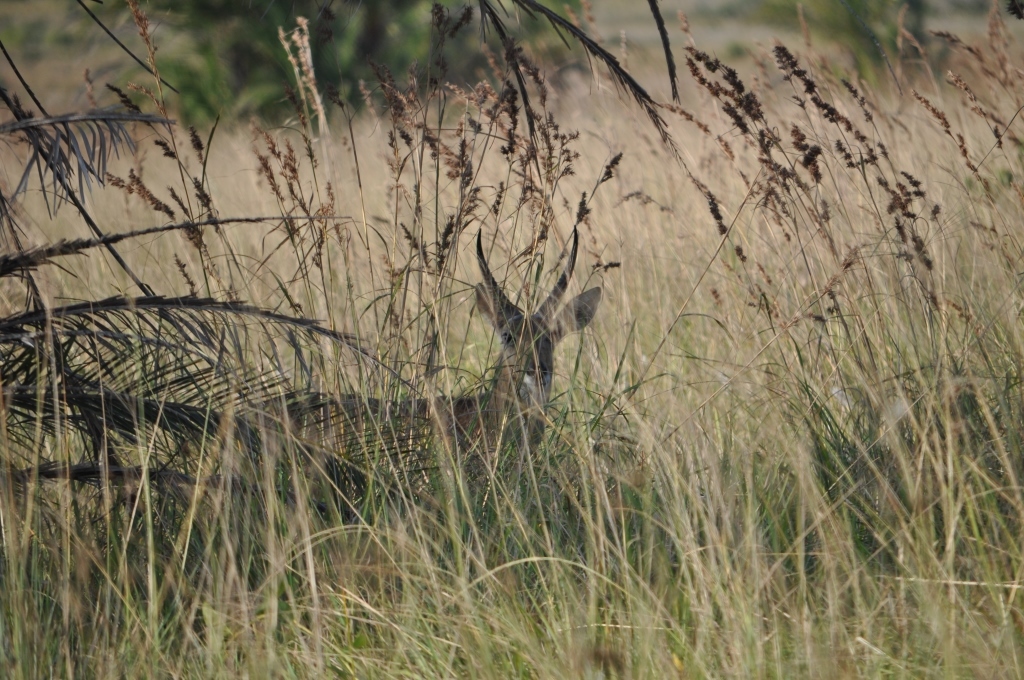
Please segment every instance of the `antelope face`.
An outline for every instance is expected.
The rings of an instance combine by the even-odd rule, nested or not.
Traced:
[[[532,407],[543,407],[548,401],[552,382],[554,341],[545,319],[536,314],[527,317],[521,314],[517,314],[509,318],[503,320],[503,327],[494,326],[500,337],[503,359],[503,365],[511,369],[514,375],[518,395],[521,402]],[[480,291],[478,287],[478,301]]]
[[[578,244],[578,233],[574,230],[573,241],[566,268],[546,300],[534,314],[527,314],[511,302],[491,275],[484,256],[480,236],[477,245],[478,261],[485,281],[476,286],[477,305],[499,335],[503,356],[503,365],[512,371],[519,401],[530,408],[544,408],[550,396],[554,363],[554,348],[565,335],[582,329],[593,319],[600,301],[602,292],[600,288],[592,288],[574,298],[559,310],[559,303],[566,289],[574,267]]]

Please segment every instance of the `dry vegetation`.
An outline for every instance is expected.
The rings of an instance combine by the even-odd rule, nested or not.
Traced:
[[[756,75],[744,76],[695,48],[684,51],[682,107],[661,108],[678,154],[612,92],[548,92],[541,73],[520,53],[534,108],[527,110],[507,66],[472,91],[447,83],[436,57],[412,83],[381,72],[362,115],[342,106],[304,67],[302,33],[295,34],[295,118],[284,125],[197,132],[167,126],[157,85],[121,95],[155,117],[131,125],[137,148],[102,171],[107,185],[88,194],[88,211],[103,232],[118,233],[162,223],[173,226],[114,244],[124,268],[95,239],[30,250],[29,245],[82,237],[81,215],[65,204],[51,221],[41,192],[28,191],[14,207],[1,266],[5,319],[0,322],[4,471],[0,489],[0,650],[11,677],[67,676],[648,677],[1020,677],[1024,672],[1024,359],[1020,229],[1024,212],[1024,61],[995,13],[987,44],[977,47],[940,35],[953,49],[946,74],[906,76],[903,95],[837,75],[825,58],[779,45],[756,56]],[[483,475],[463,474],[469,451],[447,446],[396,403],[471,390],[491,379],[492,332],[472,309],[475,237],[482,229],[494,273],[527,301],[549,288],[574,224],[582,236],[574,289],[600,282],[607,296],[591,328],[559,349],[547,434],[529,451],[508,445]],[[454,30],[459,17],[438,15],[438,32]]]

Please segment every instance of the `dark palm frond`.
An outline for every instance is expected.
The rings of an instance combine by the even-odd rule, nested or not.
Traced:
[[[38,118],[21,119],[0,125],[0,134],[7,134],[21,130],[51,126],[64,126],[75,123],[102,123],[107,124],[133,122],[143,122],[165,124],[174,122],[159,116],[129,112],[122,112],[112,109],[99,109],[90,111]]]
[[[673,101],[679,103],[679,98],[676,65],[672,54],[670,41],[666,25],[658,4],[658,0],[649,0],[649,4],[651,12],[657,26],[665,55]]]
[[[119,156],[123,150],[129,153],[134,152],[134,144],[125,123],[134,122],[169,125],[173,122],[159,116],[106,109],[44,117],[28,117],[16,114],[16,120],[0,126],[0,136],[16,136],[26,143],[30,152],[19,182],[9,200],[13,200],[27,189],[30,176],[36,174],[43,189],[48,185],[53,198],[53,211],[63,201],[68,199],[68,188],[73,186],[72,178],[77,174],[78,193],[83,195],[94,179],[102,185],[106,174],[107,162],[111,154]],[[49,207],[51,198],[43,191]]]
[[[180,501],[187,501],[195,488],[200,484],[213,485],[221,481],[217,474],[204,479],[197,479],[191,475],[174,470],[163,468],[153,469],[141,466],[127,466],[103,464],[92,462],[69,464],[53,461],[13,471],[9,477],[11,482],[18,487],[30,486],[41,480],[64,480],[81,484],[93,485],[112,484],[124,489],[140,489],[145,477],[155,490],[170,492]]]
[[[188,221],[113,234],[91,239],[62,240],[52,244],[29,249],[6,255],[0,255],[0,279],[16,272],[34,268],[47,263],[53,258],[77,254],[96,247],[112,245],[125,240],[172,231],[187,231],[204,227],[244,223],[259,223],[293,221],[305,221],[313,219],[331,219],[335,216],[317,216],[300,215],[296,216],[215,218],[199,221]]]
[[[178,333],[170,332],[153,319],[132,319],[129,314],[103,313],[90,317],[80,316],[53,320],[48,327],[27,323],[22,334],[6,333],[0,341],[5,377],[5,404],[9,431],[14,439],[29,445],[37,418],[46,434],[53,433],[57,423],[82,434],[95,459],[106,457],[109,446],[118,442],[135,445],[139,432],[149,432],[159,439],[157,451],[168,451],[186,440],[195,440],[220,426],[220,413],[232,411],[232,404],[240,403],[246,391],[272,388],[270,381],[257,382],[222,355]]]
[[[16,484],[28,484],[33,477],[41,479],[62,479],[86,483],[99,483],[104,477],[129,481],[139,481],[146,472],[141,466],[102,466],[91,463],[82,463],[71,465],[64,465],[54,462],[48,462],[35,467],[17,471],[11,477]],[[175,471],[157,469],[147,471],[153,481],[160,479],[174,484],[192,486],[198,482],[194,477]]]
[[[32,269],[38,266],[49,263],[52,258],[77,254],[96,247],[114,244],[127,239],[177,230],[185,230],[197,227],[199,224],[192,222],[161,226],[106,236],[102,238],[90,239],[61,240],[53,244],[29,249],[6,255],[0,255],[0,278],[22,271]]]
[[[668,131],[667,125],[661,115],[657,104],[646,90],[621,64],[618,59],[595,41],[584,31],[554,11],[534,0],[511,0],[513,4],[520,8],[532,17],[541,16],[560,34],[564,31],[581,44],[590,56],[596,59],[607,67],[614,81],[629,93],[632,98],[639,104],[657,130],[663,142],[678,156],[678,151]],[[506,45],[506,53],[511,38],[497,8],[491,0],[480,0],[481,21],[484,31],[490,25]],[[515,74],[523,97],[524,105],[528,105],[528,95],[525,88],[525,79],[518,64],[513,59],[510,64]]]
[[[318,461],[318,474],[332,486],[332,493],[350,501],[364,497],[371,487],[386,495],[396,488],[422,488],[437,463],[431,443],[434,433],[431,420],[425,408],[418,408],[414,400],[388,400],[353,394],[337,397],[321,394],[292,394],[286,397],[285,409],[293,426],[293,445],[298,444],[307,460]]]
[[[55,195],[55,208],[61,197],[71,202],[96,237],[105,236],[74,191],[70,175],[75,166],[70,163],[70,156],[74,156],[78,164],[87,158],[82,153],[78,138],[70,134],[69,130],[63,130],[68,146],[66,150],[61,147],[59,135],[55,145],[53,135],[42,134],[37,128],[30,127],[22,131],[33,150],[33,160],[40,149],[44,152],[39,157],[48,159],[46,167],[52,169],[52,178],[59,190]],[[84,169],[79,167],[79,191],[83,188],[82,183],[88,180],[90,166],[94,177],[103,178],[103,173],[97,174],[96,164],[105,165],[108,147],[119,154],[118,145],[121,141],[130,146],[133,142],[127,134],[122,121],[113,121],[111,125],[118,135],[111,134],[110,140],[105,136],[103,128],[98,121],[93,121],[93,132],[98,133],[91,138],[83,137],[83,141],[91,141],[98,158]],[[108,244],[106,249],[122,269],[145,295],[153,295],[153,290],[137,276],[113,246]],[[50,116],[18,69],[13,59],[0,40],[0,50],[23,87],[44,116]],[[4,88],[0,86],[0,99],[19,122],[32,118],[15,97],[10,97]],[[13,220],[8,198],[0,195],[0,217],[13,230]],[[40,182],[49,210],[49,199],[46,195],[44,167],[37,165]],[[31,159],[19,187],[30,174],[32,163]],[[16,250],[22,248],[15,234],[11,234]],[[91,152],[87,160],[93,161]]]
[[[123,442],[133,442],[139,431],[151,431],[163,437],[160,449],[170,453],[184,441],[199,439],[218,430],[223,414],[232,414],[235,433],[258,447],[257,427],[249,420],[251,412],[261,417],[290,418],[288,404],[331,404],[317,386],[340,377],[313,372],[316,363],[300,357],[323,352],[317,339],[325,339],[350,349],[359,363],[376,368],[372,373],[398,378],[352,335],[325,328],[309,319],[291,317],[245,304],[204,299],[146,296],[137,298],[115,297],[95,302],[76,303],[45,310],[32,310],[0,320],[0,363],[4,368],[4,405],[12,438],[30,444],[41,413],[44,429],[59,420],[83,435],[98,459],[107,445],[97,439],[116,437]],[[290,360],[305,362],[305,371],[288,371],[284,364]]]
[[[489,26],[494,30],[506,51],[506,60],[516,79],[527,115],[525,116],[531,141],[536,139],[536,126],[530,101],[525,74],[523,72],[521,65],[515,57],[515,52],[513,48],[515,41],[508,32],[502,19],[496,7],[488,0],[480,0],[481,28],[484,37]]]
[[[145,312],[158,312],[157,319],[172,323],[175,331],[184,334],[192,333],[191,338],[196,346],[212,346],[213,342],[209,327],[191,326],[187,323],[190,317],[198,318],[202,315],[227,315],[237,317],[251,317],[262,322],[294,327],[314,336],[328,338],[353,350],[379,368],[398,378],[392,369],[378,361],[374,355],[360,344],[357,336],[325,328],[312,319],[289,316],[243,303],[188,296],[178,297],[155,296],[136,297],[114,296],[101,300],[70,304],[46,310],[32,310],[0,320],[0,336],[9,338],[20,330],[43,326],[48,318],[58,320],[128,314],[140,321],[150,320]]]

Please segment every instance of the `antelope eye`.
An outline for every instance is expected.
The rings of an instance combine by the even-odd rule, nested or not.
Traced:
[[[511,331],[506,329],[501,332],[501,343],[507,346],[511,346],[513,339]]]
[[[537,362],[535,369],[542,384],[546,387],[551,383],[552,377],[552,367],[550,363],[542,359]]]

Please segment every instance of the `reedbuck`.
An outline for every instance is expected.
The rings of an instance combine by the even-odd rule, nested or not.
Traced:
[[[555,345],[568,334],[583,329],[595,316],[603,291],[595,286],[561,306],[577,258],[578,234],[575,228],[565,268],[551,292],[534,313],[527,313],[512,302],[494,278],[486,260],[480,235],[475,248],[483,280],[475,289],[477,307],[498,333],[502,351],[491,386],[459,396],[440,395],[391,403],[350,393],[335,402],[345,421],[339,429],[341,449],[360,450],[360,442],[371,444],[363,450],[376,463],[364,458],[370,469],[384,463],[384,487],[399,478],[411,479],[437,463],[429,449],[423,447],[421,436],[431,428],[469,477],[478,477],[486,467],[494,471],[492,454],[505,442],[532,445],[538,442],[546,423],[544,409],[551,394]],[[349,458],[347,463],[333,457],[331,478],[346,497],[359,497],[366,489],[368,468]]]
[[[489,450],[499,441],[503,433],[517,438],[524,433],[534,442],[542,432],[546,422],[544,410],[550,396],[554,366],[554,349],[558,342],[569,333],[581,330],[593,319],[603,292],[598,286],[587,290],[560,307],[576,262],[579,232],[574,228],[571,246],[565,268],[548,296],[535,312],[527,313],[512,302],[492,275],[484,254],[481,234],[477,240],[477,257],[483,280],[475,289],[477,307],[499,335],[501,354],[491,388],[453,398],[435,398],[431,403],[435,425],[449,444],[453,438],[463,446],[478,442],[484,450]]]

